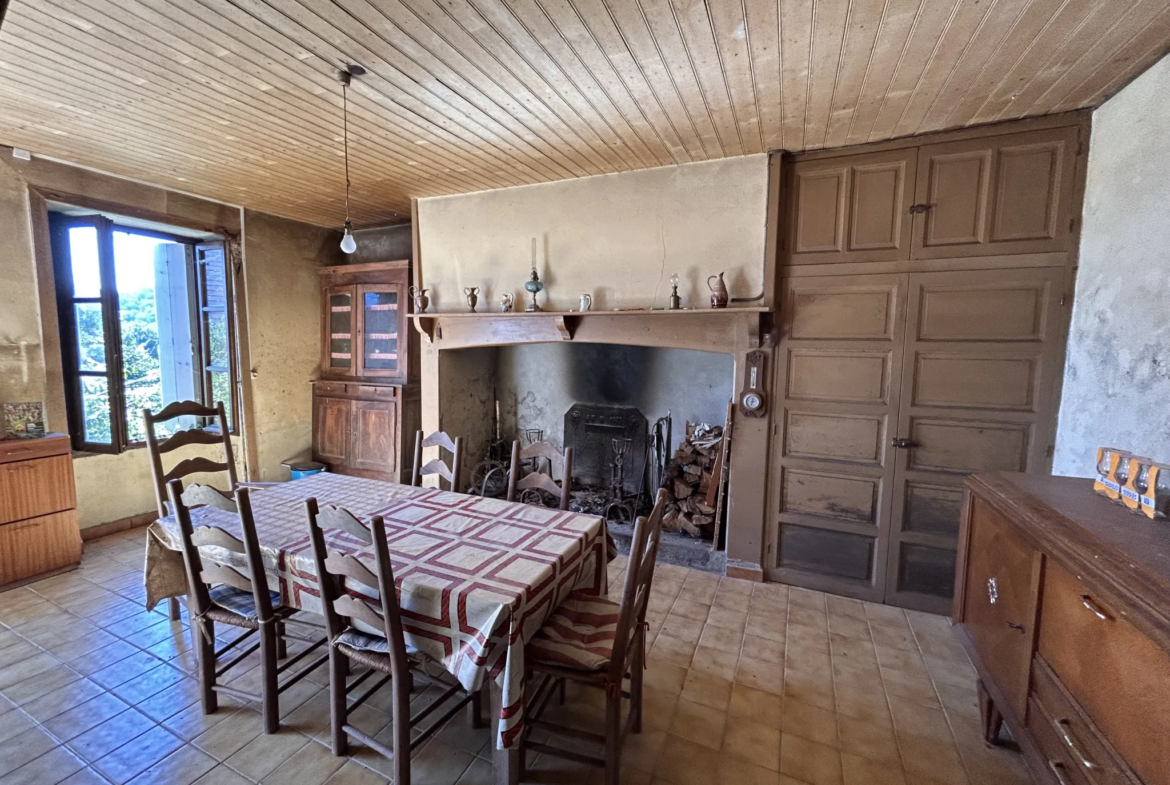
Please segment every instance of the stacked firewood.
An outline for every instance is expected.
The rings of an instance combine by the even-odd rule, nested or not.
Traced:
[[[716,479],[712,476],[717,464],[723,436],[723,428],[719,426],[698,425],[680,445],[666,469],[663,485],[667,492],[667,504],[663,522],[663,531],[681,531],[693,537],[710,540],[714,536],[716,510],[711,491]]]

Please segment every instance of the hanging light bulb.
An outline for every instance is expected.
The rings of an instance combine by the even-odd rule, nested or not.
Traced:
[[[353,254],[357,249],[356,241],[351,231],[352,228],[351,223],[348,219],[345,223],[343,237],[340,244],[340,248],[345,254]]]
[[[349,64],[336,76],[342,85],[343,95],[343,141],[345,176],[345,198],[346,216],[343,229],[343,237],[340,244],[340,249],[348,255],[357,251],[356,241],[352,233],[352,224],[350,218],[350,187],[348,145],[348,115],[347,90],[353,76],[360,76],[365,74],[365,68],[355,64]]]

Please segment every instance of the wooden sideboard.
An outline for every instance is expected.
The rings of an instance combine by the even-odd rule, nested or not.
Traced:
[[[69,436],[61,434],[51,434],[43,438],[0,441],[0,586],[75,565],[80,562],[82,549],[76,511],[76,498]]]
[[[1037,783],[1057,785],[1170,785],[1170,572],[1170,521],[1151,521],[1095,494],[1090,480],[1019,474],[975,474],[966,481],[954,607],[960,636],[978,672],[981,716],[987,741],[997,742],[1005,722],[1020,746]]]
[[[403,260],[321,268],[322,324],[320,380],[313,383],[313,458],[334,472],[396,482],[409,482],[410,460],[405,457],[420,421],[418,346],[407,325],[409,261]]]

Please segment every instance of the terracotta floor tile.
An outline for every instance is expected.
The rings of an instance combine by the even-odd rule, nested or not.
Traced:
[[[666,781],[675,785],[709,785],[716,780],[722,756],[708,747],[671,734],[667,739],[660,757],[656,773]]]
[[[781,772],[811,785],[842,785],[843,781],[841,758],[837,749],[808,740],[802,737],[784,733],[781,742]]]
[[[733,755],[724,754],[719,760],[717,778],[718,785],[784,785],[782,775],[774,769],[760,766]]]
[[[743,637],[743,631],[739,629],[733,629],[721,628],[712,624],[707,624],[699,641],[700,646],[711,648],[730,653],[738,654],[741,648]]]
[[[780,768],[780,749],[781,731],[767,726],[753,719],[736,717],[729,717],[725,729],[722,752],[761,767],[778,772]]]
[[[676,613],[672,613],[667,615],[661,629],[660,634],[668,635],[677,639],[697,644],[704,628],[704,622],[683,616]]]
[[[733,688],[732,696],[728,712],[730,716],[752,720],[764,726],[780,729],[782,722],[782,704],[783,700],[779,695],[756,689],[741,683],[736,683]]]
[[[38,727],[33,727],[12,737],[0,744],[0,778],[18,769],[58,746],[57,741],[48,735],[45,731]]]
[[[92,763],[97,761],[155,727],[154,723],[144,715],[131,708],[113,716],[70,740],[67,745],[71,750]]]
[[[885,763],[852,754],[847,752],[842,752],[842,764],[844,785],[906,785],[900,765],[896,763]]]
[[[718,678],[691,669],[680,698],[720,711],[726,711],[730,705],[733,681]]]
[[[782,709],[782,728],[786,734],[793,734],[818,743],[836,747],[838,742],[837,720],[835,711],[791,698],[785,698]]]
[[[59,783],[85,768],[85,762],[64,747],[59,746],[52,749],[0,778],[3,785],[45,785],[49,783]]]
[[[780,664],[785,662],[785,643],[757,636],[749,633],[744,635],[741,652],[742,656],[752,659]]]
[[[686,739],[694,743],[716,750],[721,749],[727,717],[726,712],[720,711],[681,699],[677,703],[670,731],[671,735]]]
[[[782,665],[749,658],[741,657],[738,664],[736,675],[736,682],[762,691],[780,695],[784,694],[784,670]]]
[[[695,643],[664,634],[660,634],[656,639],[649,655],[651,661],[657,660],[684,668],[689,668],[695,651]]]
[[[190,745],[185,745],[155,763],[131,780],[129,785],[189,785],[199,779],[218,765],[217,761]]]
[[[700,645],[695,650],[691,665],[692,670],[727,680],[734,680],[740,656],[738,652],[731,652]]]
[[[840,749],[860,757],[900,767],[899,749],[892,725],[880,722],[870,722],[865,720],[838,714],[837,721]]]
[[[329,748],[321,744],[311,743],[304,746],[275,769],[262,781],[267,785],[321,785],[326,782],[338,772],[346,762],[346,758],[334,756]]]

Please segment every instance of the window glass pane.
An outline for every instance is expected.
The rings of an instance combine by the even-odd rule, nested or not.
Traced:
[[[334,368],[349,369],[352,364],[352,313],[351,296],[347,294],[331,294],[330,299],[330,367]]]
[[[70,261],[75,298],[97,298],[101,296],[101,286],[96,227],[90,226],[79,226],[68,229]]]
[[[385,370],[395,370],[398,366],[397,327],[398,312],[397,291],[366,291],[364,295],[364,365],[366,369]]]
[[[176,358],[174,337],[171,333],[171,277],[176,286],[185,285],[185,277],[169,275],[169,259],[178,259],[180,272],[186,259],[184,246],[167,240],[116,230],[113,234],[115,270],[119,301],[119,322],[121,331],[127,436],[130,443],[146,440],[141,412],[143,408],[159,409],[179,397],[177,389],[164,396],[164,379],[171,383],[179,373],[190,379],[193,374],[189,353],[183,352]],[[184,295],[180,303],[185,314],[190,303]],[[178,319],[180,330],[187,331],[185,316]],[[160,321],[168,329],[160,331]],[[160,435],[166,434],[166,429],[158,429]],[[160,311],[167,318],[160,320]]]
[[[112,444],[108,387],[108,381],[103,377],[84,376],[80,378],[81,386],[83,409],[85,441],[93,443]]]
[[[75,308],[75,315],[77,330],[78,360],[78,368],[83,371],[104,372],[106,368],[105,348],[102,315],[102,307],[100,303],[76,303]]]
[[[229,371],[213,371],[209,373],[211,380],[211,398],[210,405],[214,406],[218,402],[224,403],[230,430],[235,428],[232,409],[231,400],[232,387]]]
[[[229,367],[228,323],[226,312],[218,312],[214,311],[207,314],[207,324],[210,360],[211,365],[221,367]]]

